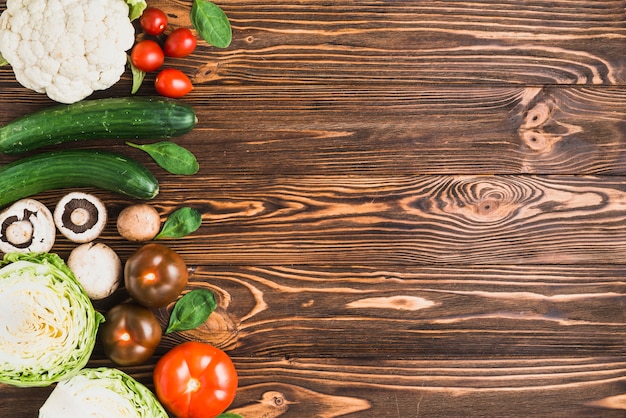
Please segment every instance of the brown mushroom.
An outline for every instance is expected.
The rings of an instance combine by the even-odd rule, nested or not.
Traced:
[[[92,241],[100,235],[106,225],[107,217],[106,209],[102,201],[96,197],[90,194],[79,192],[73,192],[64,196],[58,203],[54,212],[54,222],[61,233],[70,240],[77,243],[84,243]]]
[[[16,202],[0,214],[0,249],[3,253],[20,252],[24,253],[29,252],[47,252],[51,250],[54,244],[56,232],[52,214],[48,208],[42,203],[33,199],[23,199]]]
[[[159,233],[161,224],[159,212],[153,206],[143,203],[138,203],[124,208],[120,213],[117,219],[117,229],[120,235],[127,240],[141,242],[151,240]]]

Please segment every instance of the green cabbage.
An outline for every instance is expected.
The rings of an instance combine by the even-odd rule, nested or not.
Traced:
[[[84,417],[110,417],[167,418],[167,413],[152,392],[148,388],[120,370],[112,368],[101,367],[92,369],[86,368],[67,380],[59,382],[39,411],[39,418],[62,418],[79,416]]]
[[[32,253],[24,254],[14,253],[5,255],[0,265],[0,327],[0,382],[18,386],[46,386],[75,374],[86,365],[94,347],[99,324],[104,320],[103,316],[95,310],[89,298],[66,264],[58,255],[49,253]]]

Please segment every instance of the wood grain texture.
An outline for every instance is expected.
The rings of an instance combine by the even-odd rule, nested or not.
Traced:
[[[231,410],[247,418],[268,417],[622,417],[626,408],[626,279],[626,4],[623,0],[495,1],[317,1],[229,0],[219,3],[233,23],[233,44],[225,50],[213,48],[202,41],[191,56],[167,61],[192,77],[196,89],[183,99],[198,111],[198,127],[175,141],[195,152],[201,172],[191,177],[167,175],[144,154],[117,141],[90,141],[66,147],[107,148],[135,157],[154,172],[162,187],[153,203],[164,221],[173,210],[186,204],[202,211],[203,225],[193,236],[163,242],[183,254],[192,273],[188,289],[205,288],[214,291],[219,305],[207,323],[195,330],[165,336],[155,356],[147,364],[123,369],[152,388],[152,370],[161,353],[185,340],[202,340],[225,349],[233,357],[241,382]],[[9,67],[0,67],[0,125],[53,103],[44,96],[19,87]],[[26,389],[0,386],[0,417],[34,417],[52,388]],[[140,244],[125,242],[116,234],[114,218],[132,200],[99,190],[85,188],[107,202],[110,219],[100,239],[126,259]],[[190,0],[157,0],[148,3],[166,10],[172,27],[189,26]],[[132,79],[128,71],[115,87],[92,97],[128,95]],[[113,296],[95,304],[102,312],[129,297],[122,287]],[[34,196],[52,208],[64,192],[56,189]],[[75,245],[58,236],[54,250],[65,258]],[[113,366],[97,346],[89,366]],[[150,73],[138,94],[155,94]],[[155,311],[165,326],[171,306]],[[18,157],[0,156],[0,165]]]

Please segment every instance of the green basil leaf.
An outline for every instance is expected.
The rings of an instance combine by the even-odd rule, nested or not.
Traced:
[[[125,0],[129,7],[129,16],[130,22],[140,17],[147,6],[146,0]]]
[[[181,238],[194,232],[201,226],[202,220],[200,212],[190,207],[182,207],[173,212],[166,220],[161,230],[155,239],[160,239]]]
[[[217,306],[214,294],[210,291],[205,289],[194,289],[181,297],[176,303],[170,317],[166,333],[190,330],[202,325],[208,318]]]
[[[146,73],[143,71],[138,69],[132,62],[130,56],[127,56],[127,62],[131,70],[132,76],[132,83],[131,94],[135,94],[141,86],[145,77]]]
[[[199,35],[209,44],[219,48],[225,48],[229,46],[232,40],[232,29],[228,18],[222,9],[212,2],[205,0],[194,0],[191,9],[190,16],[193,26],[197,30]]]
[[[127,145],[140,149],[149,154],[160,167],[173,174],[192,175],[198,171],[199,165],[196,158],[192,152],[181,146],[171,141],[162,141],[157,143],[147,144],[136,144],[127,142]]]
[[[238,414],[234,413],[225,412],[217,416],[216,418],[244,418],[244,417]]]

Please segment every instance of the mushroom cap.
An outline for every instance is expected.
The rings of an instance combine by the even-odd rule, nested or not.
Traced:
[[[54,213],[54,221],[59,231],[67,238],[73,242],[80,243],[90,242],[99,236],[105,227],[107,220],[107,213],[106,208],[102,201],[96,197],[90,194],[81,192],[71,192],[63,197],[57,204]]]
[[[67,264],[83,287],[88,296],[93,300],[99,300],[111,295],[118,287],[121,281],[122,271],[122,264],[120,259],[113,249],[102,243],[88,242],[80,245],[73,249],[68,258]]]
[[[145,203],[136,203],[123,209],[118,216],[117,221],[117,229],[119,234],[124,238],[130,241],[134,241],[141,242],[151,240],[159,233],[161,224],[159,212],[152,206]]]
[[[18,252],[22,253],[33,252],[49,252],[54,246],[56,230],[52,214],[48,208],[42,203],[33,199],[27,198],[19,200],[14,203],[0,214],[0,251],[4,253]]]

